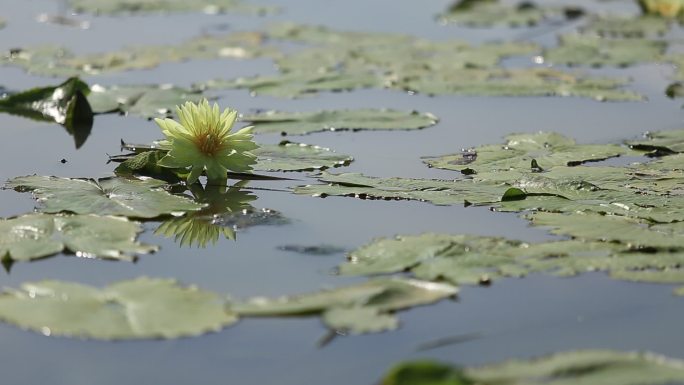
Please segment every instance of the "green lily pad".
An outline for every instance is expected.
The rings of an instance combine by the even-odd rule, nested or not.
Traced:
[[[639,385],[643,384],[668,385],[684,381],[684,365],[681,361],[651,353],[623,352],[604,350],[580,350],[561,353],[525,360],[516,360],[476,367],[457,367],[430,361],[419,361],[403,363],[396,366],[381,380],[380,385],[459,385],[482,384],[552,385],[574,384],[615,385]]]
[[[258,158],[254,169],[261,171],[302,171],[321,170],[334,167],[346,166],[352,162],[353,158],[347,155],[336,154],[332,150],[317,146],[284,141],[277,145],[263,145],[253,152]]]
[[[506,185],[476,183],[471,180],[455,180],[451,181],[443,180],[399,178],[381,178],[371,177],[356,173],[331,174],[323,173],[319,180],[329,184],[300,186],[294,189],[294,193],[321,197],[332,196],[347,196],[362,199],[407,200],[425,201],[436,205],[473,204],[482,204],[499,202],[508,188]]]
[[[375,74],[368,72],[340,73],[334,72],[325,73],[296,72],[272,76],[259,76],[247,78],[239,78],[230,80],[222,79],[216,79],[200,84],[197,88],[208,89],[249,89],[252,95],[265,95],[286,98],[297,98],[312,95],[321,92],[331,92],[348,91],[367,88],[383,88],[383,80]]]
[[[265,46],[263,34],[254,32],[237,32],[226,35],[201,36],[173,45],[149,46],[134,46],[115,51],[92,54],[78,55],[62,47],[42,46],[13,49],[8,53],[0,58],[0,64],[19,66],[30,73],[51,76],[66,76],[89,75],[135,70],[143,70],[153,68],[164,62],[178,62],[188,60],[213,59],[224,58],[245,59],[257,57],[276,57],[280,54],[275,47]]]
[[[535,226],[550,227],[553,234],[568,235],[577,239],[616,242],[635,248],[681,249],[684,244],[684,234],[670,234],[650,228],[642,222],[622,217],[591,214],[582,214],[576,213],[572,215],[539,212],[530,215],[529,218]]]
[[[300,135],[323,131],[362,130],[402,130],[419,129],[431,126],[437,123],[437,118],[431,114],[423,114],[416,111],[406,112],[393,110],[375,109],[360,109],[358,110],[335,110],[306,113],[296,112],[283,112],[271,111],[254,115],[246,115],[241,119],[253,124],[255,133],[278,133],[290,135]]]
[[[140,278],[134,280],[122,281],[100,289],[89,286],[63,281],[48,281],[25,283],[21,289],[8,289],[0,295],[0,318],[5,322],[50,336],[64,336],[105,340],[174,338],[194,336],[217,331],[238,321],[236,315],[228,310],[220,296],[194,287],[181,287],[174,280],[164,279]]]
[[[138,233],[142,231],[139,224],[115,217],[104,217],[92,215],[79,215],[69,216],[38,214],[30,214],[20,217],[0,220],[0,258],[13,261],[27,261],[47,257],[67,250],[79,257],[90,258],[101,258],[123,260],[134,260],[132,255],[149,253],[157,250],[156,246],[141,244],[135,241]]]
[[[645,139],[636,141],[628,141],[627,144],[632,148],[636,150],[649,152],[652,155],[668,155],[670,154],[684,152],[684,129],[674,130],[649,132],[644,135]]]
[[[361,307],[352,307],[350,308],[333,308],[325,311],[322,315],[323,323],[333,330],[357,334],[374,333],[397,329],[399,325],[399,321],[394,315],[380,312],[377,308]]]
[[[489,27],[495,25],[506,25],[514,27],[534,26],[547,19],[573,19],[581,16],[585,13],[579,8],[575,7],[540,6],[532,2],[522,2],[513,6],[500,3],[498,0],[461,0],[453,4],[446,12],[439,15],[438,20],[442,23],[453,23],[476,27]]]
[[[560,43],[557,47],[548,49],[544,54],[546,60],[556,64],[596,66],[610,66],[625,67],[635,64],[655,61],[665,53],[668,44],[664,41],[641,39],[606,39],[596,36],[585,34],[577,35],[563,35],[560,39]]]
[[[572,139],[557,133],[549,132],[540,132],[533,134],[511,134],[506,137],[506,143],[502,145],[484,145],[458,154],[426,159],[426,163],[431,167],[459,171],[466,174],[470,174],[482,172],[515,171],[533,171],[532,161],[536,160],[537,168],[545,169],[557,166],[575,166],[583,163],[602,160],[627,154],[629,150],[618,145],[579,145]]]
[[[95,84],[87,98],[95,113],[104,113],[117,112],[136,115],[148,118],[173,116],[175,106],[180,105],[188,101],[198,102],[202,98],[201,91],[189,90],[173,86],[142,85],[136,86],[114,86],[107,88]]]
[[[6,187],[15,189],[19,191],[31,191],[36,198],[41,204],[40,211],[48,213],[54,213],[66,211],[81,214],[115,215],[139,218],[154,218],[159,216],[198,210],[204,206],[183,197],[172,195],[163,190],[165,183],[156,179],[137,180],[121,178],[105,178],[97,180],[89,179],[74,179],[34,175],[32,176],[16,177],[7,182]]]
[[[606,38],[629,38],[638,39],[656,36],[661,36],[667,33],[670,28],[670,23],[666,20],[662,18],[651,16],[632,17],[614,16],[595,16],[590,19],[588,24],[581,28],[582,34],[594,34]]]
[[[80,148],[85,142],[91,131],[93,123],[93,112],[86,97],[90,91],[88,85],[77,78],[71,78],[56,86],[43,87],[35,88],[0,99],[0,112],[22,116],[32,119],[42,121],[55,122],[63,126],[74,139],[76,148]]]
[[[267,7],[251,5],[241,0],[205,0],[189,2],[180,0],[144,0],[140,1],[120,0],[69,0],[69,3],[75,12],[81,13],[86,12],[100,14],[115,14],[130,13],[134,14],[156,12],[203,12],[211,14],[233,12],[260,14],[273,11],[274,7]]]
[[[333,329],[345,329],[357,333],[386,330],[396,327],[397,323],[390,313],[404,309],[432,303],[456,295],[457,289],[451,285],[396,278],[398,279],[377,279],[350,286],[297,296],[273,299],[257,298],[241,303],[233,303],[230,308],[241,316],[298,316],[322,314],[324,322]]]

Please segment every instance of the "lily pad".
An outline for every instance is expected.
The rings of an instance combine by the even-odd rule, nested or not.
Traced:
[[[378,178],[356,173],[349,173],[337,174],[323,173],[320,181],[329,183],[322,185],[313,185],[299,186],[294,189],[295,193],[322,197],[331,196],[347,196],[362,199],[407,200],[426,201],[436,205],[473,204],[483,204],[499,202],[508,188],[506,185],[477,183],[471,180],[442,180],[397,178]]]
[[[550,227],[552,233],[571,236],[577,239],[616,242],[635,248],[681,249],[684,244],[684,234],[670,234],[650,228],[642,222],[621,217],[590,214],[580,214],[576,213],[572,215],[539,212],[528,216],[534,225]]]
[[[333,167],[345,166],[351,163],[353,158],[346,155],[335,154],[332,150],[317,146],[284,141],[277,145],[264,145],[253,151],[258,158],[257,163],[254,167],[255,170],[264,171],[303,171],[322,170]]]
[[[233,12],[260,14],[273,11],[274,7],[266,7],[251,5],[241,0],[205,0],[188,2],[180,0],[144,0],[140,1],[122,0],[68,0],[71,6],[75,12],[87,12],[99,14],[145,13],[156,12],[202,12],[211,14]]]
[[[95,84],[87,98],[95,113],[103,113],[118,112],[126,114],[132,114],[148,118],[173,116],[175,106],[180,105],[188,101],[199,101],[202,97],[201,92],[196,90],[189,90],[169,85],[114,86],[106,88]]]
[[[532,163],[533,159],[538,168],[545,169],[557,166],[576,166],[587,162],[598,161],[630,153],[629,149],[616,145],[609,144],[605,145],[579,145],[572,139],[557,133],[549,132],[540,132],[533,134],[511,134],[506,137],[506,143],[502,145],[486,145],[471,149],[459,154],[450,155],[434,158],[427,158],[426,162],[429,166],[443,169],[460,171],[466,174],[515,170],[520,171],[532,171],[533,167]]]
[[[656,36],[661,36],[668,32],[670,28],[670,23],[666,20],[662,18],[651,16],[632,17],[616,16],[595,16],[590,19],[588,24],[581,28],[582,34],[594,34],[606,38],[633,38],[637,39]]]
[[[148,46],[134,46],[115,51],[81,55],[77,55],[65,48],[50,46],[43,46],[20,48],[13,49],[0,58],[0,64],[12,65],[22,67],[30,73],[51,76],[67,76],[90,75],[135,70],[143,70],[153,68],[164,62],[178,62],[188,60],[229,58],[240,59],[245,59],[264,56],[269,57],[279,57],[279,52],[275,47],[263,45],[264,38],[263,34],[254,32],[237,32],[225,35],[200,36],[174,45]]]
[[[21,289],[8,289],[0,295],[0,319],[8,323],[49,336],[61,336],[100,339],[104,340],[176,338],[194,336],[217,331],[238,321],[236,315],[228,310],[220,296],[194,287],[181,287],[174,280],[164,279],[139,278],[134,280],[122,281],[101,289],[76,283],[60,281],[48,281],[24,283]]]
[[[416,111],[407,112],[392,110],[361,109],[357,110],[332,110],[307,113],[295,112],[283,112],[271,111],[255,115],[242,116],[242,120],[247,121],[254,125],[254,132],[259,133],[280,133],[284,135],[300,135],[323,131],[362,130],[402,130],[419,129],[431,126],[437,123],[437,118],[431,114],[423,114]]]
[[[34,176],[16,177],[7,182],[6,187],[15,189],[19,191],[31,191],[36,198],[41,204],[40,211],[48,213],[69,212],[80,214],[116,215],[139,218],[154,218],[159,216],[198,210],[204,206],[183,197],[172,195],[162,189],[166,183],[154,179],[138,180],[121,178],[85,179],[73,179],[50,176]]]
[[[273,299],[256,298],[247,302],[231,304],[231,309],[241,316],[301,316],[322,314],[324,322],[333,329],[342,328],[357,333],[386,330],[397,326],[397,322],[391,317],[390,313],[404,309],[432,303],[456,295],[457,289],[450,285],[396,278],[398,279],[378,279],[355,285],[298,296]]]
[[[77,78],[71,78],[56,86],[34,88],[20,93],[16,93],[4,98],[0,98],[0,111],[42,121],[55,122],[63,126],[74,139],[76,148],[80,148],[85,142],[91,131],[93,123],[93,112],[86,96],[90,93],[89,86]]]
[[[15,261],[27,261],[47,257],[67,250],[79,257],[90,258],[99,258],[123,260],[133,260],[133,255],[149,253],[157,250],[156,246],[141,244],[135,241],[137,234],[143,230],[139,224],[115,217],[106,217],[91,215],[76,215],[70,216],[39,214],[31,214],[20,217],[0,220],[0,259]]]
[[[645,140],[629,141],[626,143],[633,149],[641,151],[647,151],[650,155],[655,156],[684,152],[684,129],[674,130],[649,132],[644,135]]]
[[[573,383],[577,384],[612,385],[639,385],[643,384],[664,385],[679,383],[684,381],[684,365],[681,361],[651,353],[623,352],[607,350],[580,350],[561,353],[525,360],[513,360],[500,363],[476,367],[458,367],[430,361],[420,361],[404,363],[396,366],[381,380],[380,385],[459,385],[482,384],[553,385],[557,385]]]
[[[658,60],[665,52],[667,45],[665,41],[642,39],[605,39],[598,36],[583,34],[563,35],[560,39],[560,43],[557,47],[548,49],[544,54],[546,60],[556,64],[595,66],[609,66],[624,67],[640,63],[652,62]]]
[[[496,0],[461,0],[454,3],[446,12],[439,15],[438,20],[442,23],[453,23],[476,27],[489,27],[495,25],[506,25],[514,27],[534,26],[547,19],[556,20],[574,19],[585,14],[580,8],[574,7],[540,6],[532,2],[522,2],[512,6],[504,4]]]

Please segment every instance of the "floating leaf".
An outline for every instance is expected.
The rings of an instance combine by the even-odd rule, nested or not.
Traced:
[[[568,235],[578,239],[617,242],[636,248],[680,249],[684,244],[684,234],[678,235],[669,234],[649,228],[645,223],[620,217],[591,214],[576,214],[571,215],[539,212],[529,216],[533,224],[539,226],[544,226],[552,228],[551,232],[555,234]]]
[[[429,233],[376,239],[349,254],[349,262],[339,266],[340,274],[367,275],[397,273],[408,271],[421,279],[436,281],[446,281],[456,284],[488,284],[501,277],[521,277],[533,272],[543,272],[561,276],[568,276],[590,271],[609,271],[612,278],[636,280],[638,276],[642,281],[666,283],[684,283],[684,274],[680,268],[684,260],[684,253],[681,249],[676,251],[647,249],[638,249],[642,245],[637,242],[603,242],[614,240],[602,236],[598,230],[596,235],[582,239],[529,243],[498,237],[438,234]],[[606,225],[600,221],[593,223],[586,221],[588,227]]]
[[[347,155],[343,155],[335,154],[332,150],[317,146],[284,141],[277,145],[264,145],[252,152],[257,156],[257,163],[254,167],[255,170],[264,171],[300,171],[321,170],[333,167],[345,166],[352,162],[353,158]]]
[[[44,281],[23,284],[21,289],[7,289],[0,297],[0,319],[20,327],[47,335],[88,338],[106,340],[163,338],[167,339],[199,335],[217,331],[238,321],[236,315],[227,309],[219,295],[192,287],[181,287],[173,280],[163,279],[139,278],[134,280],[122,281],[100,289],[75,283],[60,281]]]
[[[351,91],[356,89],[371,88],[382,88],[384,84],[382,79],[375,74],[368,72],[336,73],[296,72],[272,76],[259,76],[248,78],[239,78],[230,80],[216,79],[197,85],[203,89],[249,89],[253,95],[266,95],[287,98],[297,98],[321,92]]]
[[[151,69],[165,62],[178,62],[186,60],[229,58],[242,59],[266,56],[275,58],[279,55],[276,48],[263,45],[263,34],[252,32],[238,32],[226,35],[201,36],[177,44],[156,46],[132,46],[116,51],[82,55],[77,55],[62,47],[44,46],[12,49],[0,59],[0,64],[12,65],[22,67],[30,73],[51,76],[62,76],[95,75],[122,71]]]
[[[188,90],[172,86],[141,85],[131,86],[114,86],[107,88],[95,84],[88,98],[94,112],[99,113],[118,112],[137,115],[148,118],[173,116],[175,107],[187,101],[199,101],[202,97],[199,91]]]
[[[427,361],[408,362],[395,367],[381,380],[380,385],[459,385],[482,384],[552,385],[570,384],[617,385],[640,385],[644,384],[665,385],[684,382],[684,362],[650,353],[628,353],[606,350],[580,350],[549,355],[528,360],[514,360],[484,366],[459,368],[435,362]]]
[[[605,39],[598,36],[583,34],[579,35],[563,35],[560,39],[560,46],[548,49],[544,54],[545,59],[556,64],[599,66],[611,66],[624,67],[639,63],[655,61],[665,53],[667,43],[663,41],[642,39]]]
[[[82,214],[116,215],[140,218],[153,218],[164,215],[187,211],[193,211],[201,209],[203,205],[195,203],[188,199],[170,194],[163,190],[164,182],[152,179],[138,180],[121,178],[85,179],[74,179],[37,175],[12,178],[5,186],[20,191],[32,191],[34,195],[41,204],[40,211],[48,213],[55,213],[64,211]]]
[[[475,183],[471,180],[455,180],[451,181],[443,180],[399,178],[381,178],[371,177],[356,173],[331,174],[323,173],[320,181],[329,183],[325,185],[315,185],[299,186],[294,189],[295,193],[324,197],[329,195],[336,196],[348,196],[363,199],[408,200],[426,201],[437,205],[470,204],[479,204],[499,202],[508,188],[504,185]]]
[[[390,130],[401,129],[405,130],[426,128],[437,123],[437,118],[430,114],[422,114],[416,111],[407,112],[392,110],[361,109],[357,110],[334,110],[305,113],[297,112],[293,113],[272,111],[255,115],[244,116],[242,120],[247,121],[254,125],[254,133],[280,133],[290,135],[300,135],[323,131],[362,130]]]
[[[549,132],[540,132],[533,134],[511,134],[506,137],[506,143],[502,145],[484,145],[458,154],[426,159],[426,163],[431,167],[460,171],[469,174],[483,172],[493,172],[514,170],[519,171],[530,171],[533,159],[538,166],[544,169],[556,166],[575,166],[583,163],[602,160],[626,154],[630,151],[618,145],[579,145],[572,139],[557,133]]]
[[[93,123],[93,112],[86,97],[90,91],[88,85],[77,78],[71,78],[57,86],[41,87],[14,94],[0,100],[0,111],[37,120],[55,122],[62,125],[74,139],[76,148],[80,148],[85,142],[91,131]]]
[[[233,303],[230,308],[241,316],[297,316],[322,314],[327,325],[334,329],[339,328],[348,329],[356,333],[386,330],[397,326],[396,320],[388,314],[392,312],[416,306],[429,304],[457,294],[456,288],[450,285],[403,279],[378,279],[355,285],[298,296],[273,299],[256,298],[244,303]]]
[[[397,329],[400,321],[393,315],[385,313],[381,313],[377,308],[359,307],[352,307],[350,308],[333,308],[325,311],[322,316],[323,323],[333,330],[348,332],[355,334],[373,333]]]
[[[0,258],[15,261],[27,261],[47,257],[67,250],[79,257],[92,258],[105,258],[123,260],[132,260],[134,254],[143,254],[158,250],[155,246],[141,244],[135,241],[138,233],[142,231],[139,224],[120,218],[89,215],[77,215],[69,216],[38,214],[31,214],[20,217],[0,220]]]
[[[453,4],[446,12],[439,15],[439,21],[443,23],[454,23],[477,27],[487,27],[495,25],[507,25],[513,27],[533,26],[547,19],[573,19],[582,16],[584,13],[582,9],[575,7],[540,6],[531,2],[523,2],[512,6],[503,4],[496,0],[461,0]]]
[[[119,0],[68,0],[71,6],[76,13],[87,12],[99,14],[113,14],[130,13],[134,14],[156,12],[196,12],[200,11],[211,14],[233,12],[260,14],[273,11],[274,7],[267,7],[250,5],[241,0],[205,0],[189,2],[180,0],[145,0],[141,1]]]
[[[587,25],[581,28],[582,34],[595,34],[602,37],[619,38],[637,38],[635,39],[664,35],[670,28],[668,21],[658,17],[646,16],[636,17],[606,16],[594,16]]]
[[[635,141],[628,141],[627,144],[633,149],[641,151],[646,151],[655,156],[684,152],[684,129],[677,130],[649,132],[645,134],[645,140]]]

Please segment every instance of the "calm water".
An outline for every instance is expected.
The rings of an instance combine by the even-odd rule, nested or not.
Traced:
[[[196,338],[167,341],[106,343],[46,337],[0,324],[0,365],[3,384],[89,384],[153,383],[188,384],[372,385],[392,363],[409,358],[434,357],[467,365],[579,348],[646,349],[684,359],[680,320],[684,319],[683,299],[670,295],[671,287],[610,281],[602,274],[588,274],[580,277],[561,279],[538,275],[519,280],[503,280],[488,288],[463,288],[460,299],[401,313],[402,327],[398,331],[368,336],[340,337],[321,350],[315,344],[326,332],[317,319],[247,319],[219,333]],[[485,208],[439,207],[417,202],[362,201],[345,198],[322,199],[270,191],[256,191],[255,206],[276,209],[292,220],[289,225],[255,227],[239,233],[237,242],[222,240],[207,249],[180,248],[171,240],[152,235],[155,224],[149,223],[141,241],[159,244],[162,250],[133,264],[80,259],[62,256],[28,264],[17,264],[0,279],[3,286],[15,286],[27,280],[61,279],[99,285],[140,276],[171,277],[239,298],[297,293],[354,282],[362,279],[335,276],[330,272],[345,256],[306,256],[277,250],[283,244],[332,244],[351,250],[376,237],[429,231],[507,236],[532,241],[550,238],[545,232],[510,214],[493,213]],[[616,142],[648,130],[676,128],[682,124],[681,104],[662,95],[672,68],[665,65],[646,65],[623,70],[595,71],[636,78],[633,88],[649,97],[648,103],[600,103],[584,99],[530,98],[429,97],[377,90],[334,94],[294,101],[263,97],[251,98],[246,91],[217,92],[219,104],[245,111],[258,109],[313,110],[324,108],[380,107],[429,111],[442,118],[438,126],[415,132],[322,133],[294,139],[353,155],[356,161],[344,171],[363,172],[370,175],[453,178],[453,173],[425,168],[419,157],[447,153],[480,144],[500,142],[505,133],[555,130],[587,143]],[[425,2],[402,0],[351,1],[295,0],[281,1],[283,13],[268,17],[185,15],[139,17],[79,17],[92,23],[88,31],[35,22],[36,14],[60,10],[58,2],[44,1],[0,0],[0,14],[9,24],[0,34],[0,49],[37,44],[61,44],[79,52],[96,52],[136,44],[166,44],[181,41],[206,32],[251,29],[281,20],[320,24],[346,29],[409,33],[433,39],[457,38],[473,42],[522,37],[528,30],[471,30],[435,24],[432,17],[450,3],[444,0]],[[0,128],[4,135],[0,145],[0,179],[29,174],[81,177],[109,176],[113,168],[105,155],[119,153],[119,141],[144,142],[159,138],[155,124],[135,117],[97,116],[91,137],[78,152],[62,127],[0,114]],[[136,71],[85,79],[91,84],[172,83],[187,85],[210,78],[275,73],[268,60],[232,61],[208,60],[167,64],[148,71]],[[0,67],[0,85],[15,90],[62,81],[28,75],[16,68]],[[0,190],[0,216],[13,216],[33,210],[34,204],[29,195]],[[481,338],[420,353],[415,349],[423,343],[440,338],[477,332]],[[551,44],[557,31],[536,30],[535,42]],[[261,143],[276,143],[280,136],[258,136]],[[255,187],[282,187],[282,183],[254,182]],[[306,183],[307,174],[288,174]],[[616,5],[628,11],[635,7],[628,3]]]

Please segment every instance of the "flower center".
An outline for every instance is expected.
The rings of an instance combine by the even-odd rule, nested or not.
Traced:
[[[213,156],[217,153],[222,149],[222,140],[215,133],[211,132],[204,132],[196,137],[196,144],[200,151],[204,154],[211,156]]]

